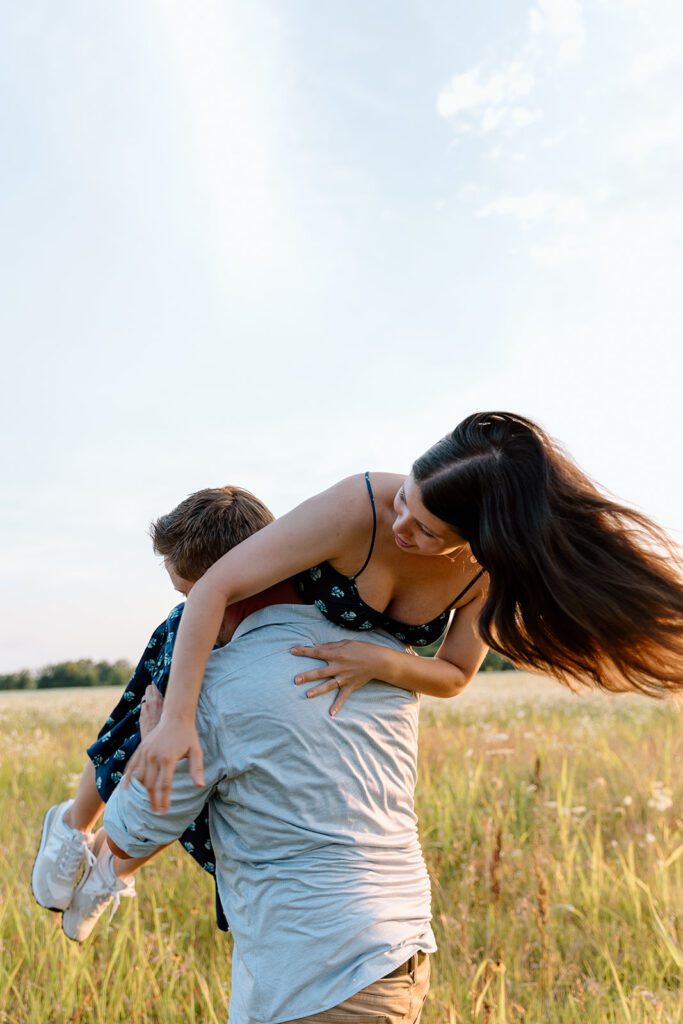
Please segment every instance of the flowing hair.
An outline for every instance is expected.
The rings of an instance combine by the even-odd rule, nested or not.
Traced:
[[[683,690],[683,576],[679,551],[661,527],[641,512],[617,503],[601,492],[554,439],[531,420],[502,411],[472,414],[414,463],[413,472],[425,508],[464,536],[481,566],[490,574],[488,592],[477,627],[484,643],[521,666],[546,672],[573,689],[577,683],[615,692],[635,691],[659,698]]]

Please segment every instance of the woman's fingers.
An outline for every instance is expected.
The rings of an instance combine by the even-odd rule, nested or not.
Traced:
[[[349,641],[338,641],[324,644],[305,646],[295,646],[290,648],[290,652],[298,656],[302,656],[315,659],[328,660],[341,647],[347,644]]]
[[[325,667],[309,671],[296,676],[295,679],[295,684],[299,685],[303,683],[314,682],[318,680],[329,678],[331,673],[329,665]]]
[[[306,697],[316,697],[338,688],[339,692],[330,710],[331,715],[336,715],[351,694],[373,678],[380,678],[381,667],[377,660],[377,645],[351,640],[345,640],[332,643],[315,645],[308,647],[296,646],[290,649],[292,653],[327,662],[327,664],[299,674],[294,678],[295,684],[310,683],[319,683],[306,691]]]
[[[360,684],[351,684],[339,688],[339,692],[330,709],[330,715],[334,717],[336,715],[352,693],[356,690],[360,688]]]
[[[310,698],[318,696],[332,691],[340,687],[340,685],[336,678],[329,679],[323,683],[306,691],[306,696]]]
[[[346,645],[349,641],[339,641],[325,644],[313,645],[309,647],[297,646],[290,649],[293,654],[327,662],[340,657],[340,649]],[[297,675],[294,680],[297,685],[329,678],[333,673],[333,668],[329,664]]]

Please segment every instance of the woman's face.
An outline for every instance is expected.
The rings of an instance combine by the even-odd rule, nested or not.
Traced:
[[[430,513],[422,503],[420,489],[411,474],[397,492],[394,501],[394,510],[397,515],[392,528],[397,546],[402,550],[422,555],[449,555],[455,553],[466,544],[466,540],[450,526]]]

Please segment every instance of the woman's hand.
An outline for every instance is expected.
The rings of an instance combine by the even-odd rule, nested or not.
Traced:
[[[325,667],[307,671],[295,677],[296,685],[322,680],[326,680],[307,691],[306,697],[315,697],[338,689],[338,694],[330,709],[330,713],[334,717],[352,693],[371,680],[381,678],[386,648],[367,642],[351,640],[346,640],[307,647],[299,646],[291,648],[291,653],[309,658],[321,660],[327,663]]]
[[[134,776],[147,789],[151,806],[154,812],[164,813],[169,809],[171,787],[175,766],[178,761],[187,758],[192,781],[198,786],[204,786],[203,756],[194,720],[172,717],[165,718],[162,713],[161,720],[143,740],[129,761],[123,780],[124,787],[129,786]]]

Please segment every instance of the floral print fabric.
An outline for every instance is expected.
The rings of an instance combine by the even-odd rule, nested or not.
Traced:
[[[184,607],[184,601],[173,609],[166,620],[155,630],[120,700],[102,727],[95,742],[86,751],[95,768],[96,784],[101,799],[106,803],[123,776],[126,764],[141,741],[139,718],[141,702],[148,684],[152,683],[164,694],[167,686],[176,635]],[[179,839],[183,847],[205,871],[215,876],[215,860],[209,828],[208,809],[205,805],[201,814],[189,827]],[[222,930],[228,929],[216,889],[216,907],[218,927]]]

